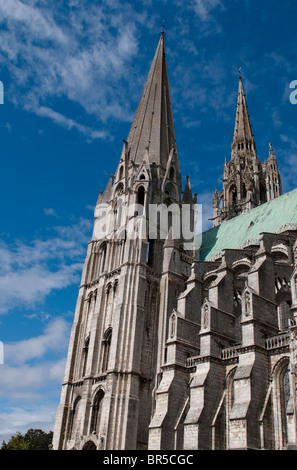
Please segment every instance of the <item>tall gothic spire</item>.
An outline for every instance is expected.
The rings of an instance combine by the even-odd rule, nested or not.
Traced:
[[[270,147],[268,160],[263,163],[257,158],[256,146],[252,132],[245,94],[241,75],[239,73],[239,85],[237,97],[236,114],[233,139],[231,150],[231,159],[228,163],[225,157],[223,177],[223,189],[219,193],[216,188],[213,194],[213,216],[214,226],[218,225],[225,221],[279,196],[281,193],[281,182],[274,153],[271,144]]]
[[[241,75],[239,75],[239,85],[236,112],[234,131],[232,147],[232,158],[239,151],[250,152],[256,157],[256,148],[252,132],[248,111],[244,89]]]
[[[171,148],[176,148],[176,142],[170,96],[164,41],[164,32],[162,32],[158,45],[147,79],[127,140],[128,144],[129,159],[137,163],[141,163],[145,155],[148,155],[150,163],[155,162],[163,168],[166,168],[167,162]]]

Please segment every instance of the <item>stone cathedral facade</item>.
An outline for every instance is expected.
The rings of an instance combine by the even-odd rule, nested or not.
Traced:
[[[128,138],[124,143],[116,172],[110,179],[104,192],[100,192],[96,209],[105,206],[114,222],[109,232],[95,209],[94,234],[88,246],[75,312],[60,403],[57,411],[53,449],[104,450],[132,450],[279,449],[296,448],[297,316],[297,190],[282,195],[281,180],[272,146],[267,144],[267,160],[259,162],[251,129],[242,80],[240,76],[231,158],[224,166],[222,191],[215,189],[213,196],[213,228],[202,234],[202,242],[193,250],[186,249],[183,240],[174,238],[170,229],[165,239],[146,233],[145,224],[149,205],[157,204],[194,207],[198,197],[192,194],[189,177],[182,189],[170,96],[163,33],[162,33]],[[141,237],[127,237],[125,229],[128,218]],[[123,218],[125,207],[138,207]],[[107,232],[105,237],[97,237],[98,227]]]

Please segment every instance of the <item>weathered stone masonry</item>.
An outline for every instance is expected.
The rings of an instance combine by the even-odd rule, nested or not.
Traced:
[[[240,76],[234,134],[230,162],[225,161],[222,192],[215,190],[213,198],[214,227],[203,234],[200,250],[186,251],[182,240],[175,240],[170,230],[166,239],[152,239],[144,229],[150,204],[195,205],[198,196],[192,194],[189,177],[182,193],[180,172],[171,105],[163,33],[162,33],[128,138],[124,143],[118,169],[110,178],[104,193],[100,192],[96,209],[105,203],[115,221],[113,228],[103,239],[98,239],[95,229],[101,222],[96,210],[93,236],[89,244],[79,290],[54,434],[53,449],[155,449],[159,450],[184,449],[283,449],[296,447],[297,307],[297,190],[282,195],[280,176],[271,143],[267,161],[259,162],[251,129],[242,80]],[[144,236],[131,239],[124,230],[128,221],[133,223],[137,233],[144,231]],[[124,209],[137,204],[143,209],[131,213],[123,220]]]

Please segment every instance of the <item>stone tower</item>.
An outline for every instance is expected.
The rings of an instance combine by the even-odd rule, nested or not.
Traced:
[[[92,239],[89,243],[78,296],[59,408],[57,414],[53,445],[55,449],[146,449],[148,444],[148,430],[160,366],[164,359],[168,318],[176,304],[177,295],[184,290],[186,278],[190,271],[191,258],[187,256],[172,262],[173,254],[179,250],[178,242],[169,236],[161,237],[147,230],[147,217],[149,204],[182,205],[181,180],[170,97],[164,42],[164,33],[162,33],[128,137],[124,142],[121,156],[115,175],[111,176],[104,193],[100,192],[95,211],[95,221]],[[184,193],[187,204],[194,202],[188,178]]]
[[[233,140],[231,147],[231,159],[228,163],[225,158],[223,177],[223,190],[219,193],[216,188],[213,194],[213,221],[214,226],[218,225],[224,221],[234,217],[255,207],[277,197],[282,194],[280,175],[277,166],[276,158],[271,145],[270,146],[268,159],[262,163],[258,160],[257,155],[256,146],[252,132],[241,74],[239,77],[239,84]]]

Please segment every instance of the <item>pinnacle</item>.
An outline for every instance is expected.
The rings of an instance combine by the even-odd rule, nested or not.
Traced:
[[[193,198],[190,181],[190,178],[187,174],[186,178],[186,182],[185,187],[183,194],[183,203],[189,204],[193,203]]]

